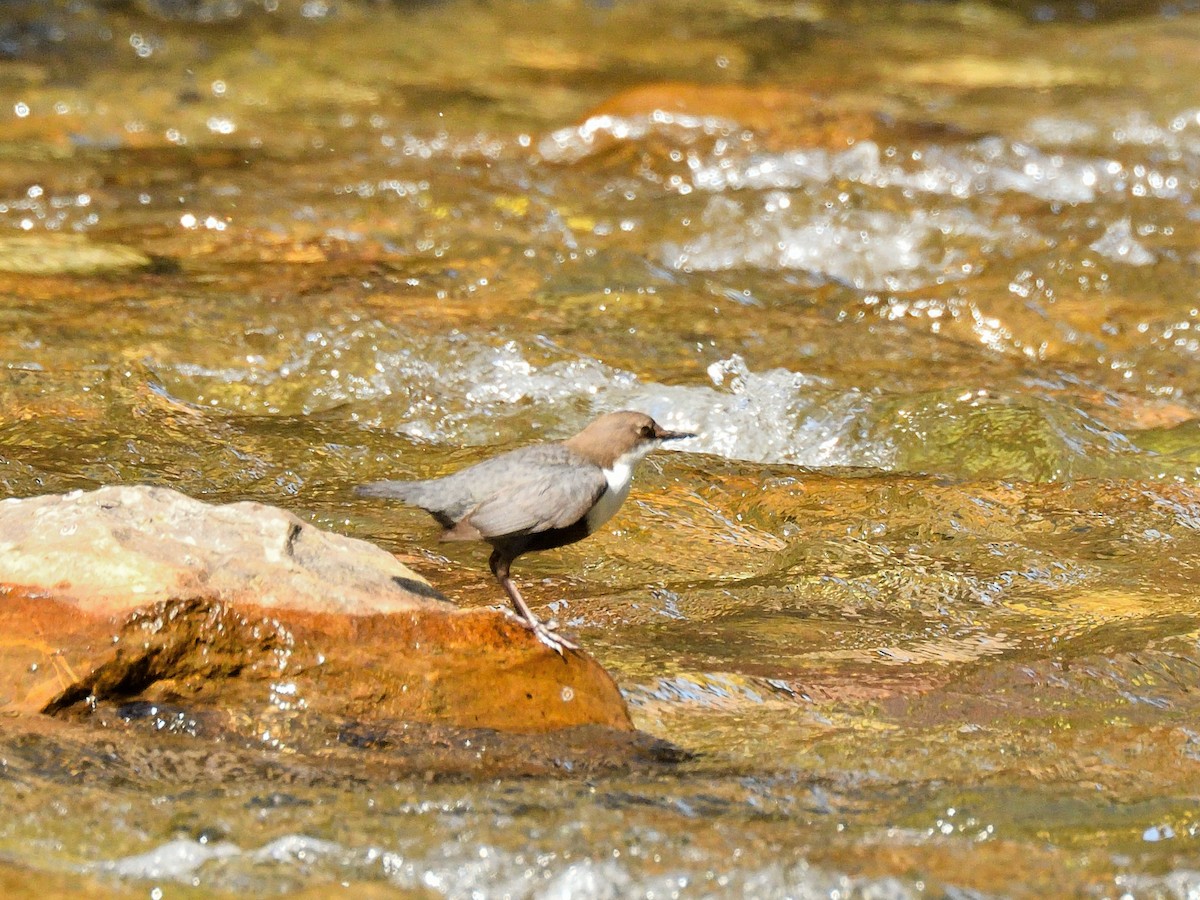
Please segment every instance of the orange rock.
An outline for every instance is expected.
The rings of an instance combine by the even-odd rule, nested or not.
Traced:
[[[89,493],[0,501],[0,713],[60,712],[87,702],[138,697],[170,700],[227,711],[244,734],[284,733],[313,717],[346,717],[362,722],[404,721],[536,733],[586,724],[631,730],[629,715],[615,683],[594,660],[584,654],[557,655],[504,612],[457,609],[389,553],[364,542],[320,531],[284,511],[251,502],[213,507],[164,488],[112,487]]]

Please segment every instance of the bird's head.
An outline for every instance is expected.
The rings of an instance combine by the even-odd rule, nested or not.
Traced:
[[[693,437],[693,433],[673,431],[664,428],[648,415],[636,411],[624,410],[603,415],[594,420],[580,432],[566,442],[567,446],[577,453],[604,468],[611,468],[619,463],[632,465],[665,442]]]

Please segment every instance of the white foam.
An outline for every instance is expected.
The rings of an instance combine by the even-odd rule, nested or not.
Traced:
[[[1155,255],[1145,248],[1134,236],[1130,220],[1125,218],[1110,224],[1103,235],[1088,246],[1094,251],[1114,262],[1132,266],[1144,266],[1153,264],[1156,260]]]
[[[304,835],[285,835],[270,842],[253,853],[254,858],[259,861],[290,862],[310,862],[322,856],[335,856],[345,853],[344,848],[337,843]]]
[[[97,868],[124,878],[194,882],[196,873],[209,862],[247,858],[257,863],[298,864],[310,864],[326,857],[335,857],[340,865],[348,852],[338,843],[300,834],[282,836],[253,851],[245,851],[232,842],[207,842],[184,838],[171,840],[144,852],[100,863]]]
[[[711,135],[737,130],[737,124],[723,118],[708,116],[695,116],[663,110],[657,110],[647,114],[632,116],[620,116],[604,114],[593,116],[580,125],[564,127],[551,133],[538,144],[538,152],[546,160],[561,164],[577,162],[605,147],[617,142],[642,140],[652,133],[659,134],[668,133],[685,142],[689,132]]]
[[[773,193],[752,204],[719,196],[709,201],[702,217],[705,227],[696,237],[681,245],[665,244],[662,253],[664,263],[682,271],[718,271],[747,267],[769,270],[802,270],[864,290],[908,291],[934,283],[963,278],[972,270],[962,267],[959,254],[942,246],[946,228],[961,234],[969,233],[975,226],[949,215],[937,218],[921,211],[898,213],[878,211],[793,209],[782,193]]]
[[[101,864],[102,869],[123,877],[153,880],[184,880],[211,859],[225,859],[239,855],[242,851],[236,845],[227,842],[207,843],[189,839],[181,838],[164,843],[143,853],[120,858]]]
[[[743,158],[715,157],[693,167],[692,182],[697,189],[715,192],[746,189],[802,189],[828,185],[835,182],[851,182],[881,190],[896,188],[960,199],[1006,191],[1024,193],[1041,199],[1075,203],[1094,201],[1098,188],[1118,189],[1121,167],[1110,160],[1043,152],[1027,144],[988,137],[964,146],[925,148],[907,157],[889,156],[873,141],[862,141],[847,150],[832,152],[816,148],[778,153],[758,152]]]

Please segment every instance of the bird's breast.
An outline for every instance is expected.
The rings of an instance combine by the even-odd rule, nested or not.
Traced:
[[[593,533],[611,519],[627,497],[630,489],[633,466],[619,460],[612,467],[603,469],[607,484],[607,488],[586,516],[588,531]]]

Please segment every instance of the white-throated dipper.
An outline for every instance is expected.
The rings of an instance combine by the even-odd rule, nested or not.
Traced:
[[[667,431],[646,415],[632,410],[602,415],[566,441],[537,444],[509,451],[441,478],[417,481],[379,481],[357,487],[358,495],[393,498],[428,511],[445,529],[441,541],[487,541],[493,548],[489,564],[494,575],[509,597],[523,622],[546,644],[560,653],[578,647],[536,619],[509,575],[512,561],[528,552],[557,548],[582,540],[610,519],[626,498],[636,464],[665,441],[695,436],[690,433]]]

